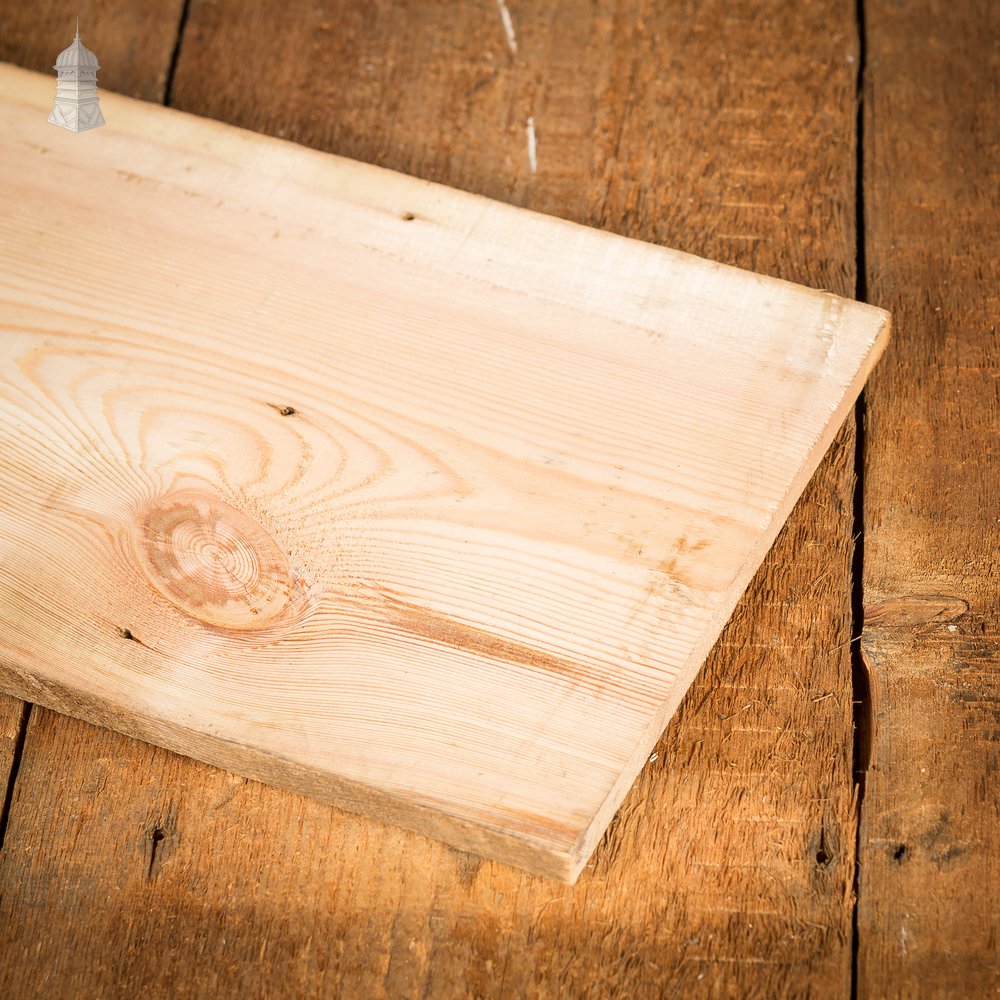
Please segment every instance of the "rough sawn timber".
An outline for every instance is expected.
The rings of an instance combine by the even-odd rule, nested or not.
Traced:
[[[977,998],[996,995],[1000,987],[1000,662],[1000,479],[996,470],[1000,443],[1000,53],[1000,6],[989,2],[899,5],[879,0],[866,5],[871,70],[866,89],[865,189],[868,286],[872,297],[891,305],[900,330],[868,390],[864,488],[864,621],[862,647],[871,682],[875,749],[866,776],[859,841],[858,998]]]
[[[36,113],[50,101],[50,81],[9,67],[0,80],[9,126],[5,170],[11,190],[3,268],[13,298],[4,339],[5,562],[0,594],[5,684],[14,693],[269,782],[289,785],[557,878],[575,879],[836,431],[885,342],[887,314],[866,306],[225,127],[106,95],[119,127],[84,153],[38,128]]]

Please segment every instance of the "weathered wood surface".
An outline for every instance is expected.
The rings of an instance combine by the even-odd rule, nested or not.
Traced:
[[[850,586],[853,428],[848,426],[803,497],[588,870],[574,888],[562,887],[454,852],[434,842],[206,767],[43,710],[33,712],[0,870],[0,979],[11,995],[102,994],[414,996],[850,996],[854,822],[851,775]],[[493,8],[378,5],[345,13],[295,2],[265,15],[228,3],[193,4],[173,90],[182,107],[622,232],[850,294],[854,287],[854,89],[857,47],[853,11],[843,4],[602,5],[510,6],[519,48],[514,59]],[[530,175],[524,129],[528,114],[536,118],[538,173]]]
[[[863,304],[266,137],[106,93],[102,111],[118,128],[87,146],[47,128],[50,77],[0,66],[0,108],[8,130],[0,158],[7,185],[0,269],[12,300],[0,350],[0,458],[7,481],[0,530],[8,549],[0,579],[0,686],[12,693],[261,780],[302,791],[550,877],[575,880],[845,417],[888,337],[888,314]]]
[[[0,11],[0,61],[51,74],[56,56],[73,41],[78,17],[81,38],[90,48],[99,50],[99,85],[103,89],[149,101],[160,102],[164,100],[185,0],[146,0],[140,4],[127,0],[106,0],[85,5],[42,0],[31,3],[4,3]]]
[[[23,727],[26,723],[26,705],[18,699],[8,695],[0,695],[0,848],[2,848],[9,811],[8,795],[13,793],[13,777],[17,768],[20,750],[23,739]]]
[[[894,310],[898,334],[867,394],[864,507],[864,591],[866,607],[862,647],[871,677],[876,738],[863,801],[859,893],[859,997],[994,997],[1000,989],[1000,599],[997,586],[1000,545],[1000,64],[1000,6],[992,2],[901,5],[881,0],[869,4],[865,182],[869,295]]]

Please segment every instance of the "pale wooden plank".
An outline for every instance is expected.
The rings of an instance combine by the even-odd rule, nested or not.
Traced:
[[[996,583],[996,556],[1000,533],[1000,493],[995,462],[1000,415],[997,338],[1000,226],[997,205],[1000,68],[995,57],[1000,8],[990,3],[900,6],[879,1],[868,5],[871,74],[866,92],[869,153],[865,166],[870,294],[894,309],[901,333],[869,388],[865,476],[865,624],[862,644],[873,687],[875,753],[867,777],[861,825],[859,909],[859,997],[984,997],[995,993],[1000,978],[1000,872],[1000,791],[997,783],[1000,607]]]
[[[80,5],[59,0],[38,0],[30,4],[4,4],[0,13],[0,61],[8,61],[39,71],[50,72],[57,54],[72,40],[77,18],[82,14],[81,31],[100,50],[102,63],[101,82],[124,94],[145,99],[162,100],[184,0],[165,0],[139,5],[111,1],[81,9]],[[0,789],[12,797],[15,791],[7,783],[16,779],[12,771],[16,747],[22,742],[26,705],[3,695],[0,699]]]
[[[562,221],[121,98],[105,98],[117,129],[85,149],[42,129],[51,81],[11,67],[0,78],[9,120],[6,282],[13,299],[4,344],[9,505],[3,524],[8,554],[1,605],[12,691],[225,766],[371,812],[546,874],[575,879],[851,405],[886,340],[888,315],[872,307]],[[586,753],[576,743],[580,730],[592,733]]]
[[[23,851],[0,865],[0,911],[16,966],[15,995],[32,995],[38,967],[52,970],[49,996],[69,981],[84,993],[267,995],[276,991],[353,996],[541,995],[660,996],[671,989],[720,994],[848,996],[850,975],[850,886],[853,868],[850,756],[849,580],[853,436],[850,427],[812,482],[623,811],[595,864],[572,890],[450,852],[441,845],[253,783],[216,811],[227,793],[214,770],[48,713],[31,733],[38,766],[25,765],[20,781],[30,791],[15,818]],[[479,10],[383,5],[362,18],[353,7],[326,19],[318,7],[294,2],[263,14],[234,2],[194,6],[174,91],[185,107],[263,129],[294,128],[300,140],[432,176],[446,169],[457,186],[513,196],[524,203],[840,291],[852,290],[853,65],[851,13],[837,4],[809,3],[790,8],[704,4],[679,21],[679,5],[561,5],[559,11],[512,3],[525,61],[505,63],[503,31]],[[539,102],[539,176],[517,182],[525,149],[521,115],[529,98]],[[144,889],[150,836],[159,823],[184,846]],[[319,81],[332,95],[320,110],[301,95]],[[278,37],[301,55],[295,63],[270,58]],[[78,801],[87,805],[85,824],[61,826]],[[282,69],[262,87],[258,68],[266,63]],[[788,720],[789,736],[776,739],[775,715]],[[392,113],[402,92],[410,96],[405,115]],[[815,857],[824,837],[831,855],[822,866]],[[127,952],[118,948],[123,921],[129,927]],[[496,72],[470,99],[469,85]],[[376,53],[380,72],[361,72]]]

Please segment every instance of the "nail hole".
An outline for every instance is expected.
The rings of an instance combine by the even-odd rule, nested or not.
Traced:
[[[147,870],[147,879],[152,881],[157,871],[158,867],[158,855],[160,844],[166,839],[166,833],[164,829],[160,827],[155,827],[149,832],[150,847],[149,860]]]
[[[126,628],[120,629],[120,634],[123,639],[131,641],[137,641],[134,636],[130,629]]]
[[[904,844],[899,844],[893,852],[893,860],[899,863],[903,861],[908,853],[908,847]]]
[[[817,864],[822,867],[826,867],[830,860],[830,857],[824,848],[817,851],[815,856]]]

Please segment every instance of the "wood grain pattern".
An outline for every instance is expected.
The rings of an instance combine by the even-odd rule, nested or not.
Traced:
[[[55,0],[41,0],[31,4],[0,4],[0,60],[43,72],[51,72],[56,56],[71,40],[78,17],[82,17],[82,31],[102,53],[101,85],[127,95],[148,100],[163,101],[184,0],[159,0],[139,5],[108,0],[95,4],[72,4]],[[13,788],[8,788],[8,781],[13,780],[14,750],[23,740],[29,706],[4,694],[0,699],[0,793],[13,796]]]
[[[3,527],[8,548],[0,607],[12,691],[149,737],[195,756],[405,822],[457,844],[558,877],[575,879],[880,355],[889,319],[874,308],[586,228],[122,99],[106,99],[119,124],[113,136],[86,151],[45,135],[35,120],[51,81],[10,68],[0,79],[11,131],[4,164],[17,208],[8,213],[4,272],[13,303],[4,339],[7,498]],[[116,236],[95,253],[95,239],[112,225]]]
[[[56,56],[71,40],[77,17],[83,16],[83,32],[102,53],[101,85],[133,97],[159,101],[163,99],[183,4],[182,0],[165,0],[139,5],[110,1],[83,7],[53,0],[30,4],[7,4],[0,7],[0,60],[43,72],[51,72]],[[23,708],[4,695],[3,730],[13,740],[19,739]],[[0,763],[0,789],[6,791],[7,773],[4,765]]]
[[[850,579],[854,437],[849,423],[811,482],[590,865],[572,889],[452,851],[439,843],[251,782],[43,710],[30,728],[6,848],[0,855],[0,978],[13,996],[145,994],[151,996],[558,996],[850,996],[854,819],[851,776]],[[299,2],[263,6],[193,1],[173,91],[182,107],[559,214],[847,294],[853,292],[856,33],[851,9],[839,3],[617,3],[541,5],[511,2],[520,55],[511,60],[499,18],[475,5],[376,3],[363,8]],[[535,113],[539,172],[526,170],[524,116]],[[156,831],[163,834],[149,878]]]
[[[867,89],[871,141],[866,162],[869,282],[872,296],[891,304],[901,331],[868,391],[868,429],[865,463],[865,619],[863,649],[870,672],[877,740],[865,793],[861,827],[859,911],[859,997],[983,997],[995,995],[1000,981],[1000,870],[1000,743],[998,548],[1000,544],[1000,484],[996,472],[1000,403],[1000,296],[1000,214],[998,208],[1000,145],[1000,8],[991,4],[870,3],[869,36],[872,70]]]
[[[12,68],[1,81],[13,133],[5,167],[19,208],[8,214],[5,271],[14,303],[5,338],[8,503],[3,591],[4,647],[13,691],[123,727],[194,755],[414,825],[460,845],[574,880],[881,353],[888,317],[869,307],[373,169],[109,96],[119,127],[82,159],[65,139],[48,139],[34,120],[50,81]],[[91,249],[112,224],[117,242],[99,255]],[[90,648],[84,667],[63,665],[80,648]],[[581,729],[592,733],[587,754],[574,744]]]

